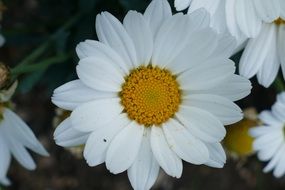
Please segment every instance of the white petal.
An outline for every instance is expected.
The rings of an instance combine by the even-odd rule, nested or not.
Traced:
[[[88,87],[85,85],[79,80],[74,80],[63,85],[54,90],[54,93],[52,97],[52,102],[59,107],[66,110],[73,110],[77,107],[82,104],[96,99],[107,98],[112,98],[117,96],[117,93],[99,91]]]
[[[172,13],[171,8],[168,2],[169,1],[161,0],[153,0],[146,9],[144,16],[149,25],[150,29],[151,28],[153,35],[154,39],[155,38],[157,33],[163,22],[172,16]]]
[[[0,136],[0,148],[1,152],[0,161],[0,181],[2,178],[4,182],[5,177],[6,179],[7,172],[11,162],[11,154],[7,145],[5,141],[5,137],[2,136],[2,133]]]
[[[240,50],[243,50],[246,46],[249,40],[248,38],[243,35],[244,36],[239,37],[241,38],[236,38],[237,42],[237,46],[232,55],[232,56],[240,52],[242,51]]]
[[[243,0],[237,0],[235,4],[236,12],[238,13],[236,16],[237,22],[240,28],[247,37],[253,38],[257,36],[261,29],[262,22],[260,18],[257,15],[253,1]]]
[[[183,101],[183,105],[191,106],[199,108],[206,110],[211,113],[215,116],[225,125],[227,125],[232,124],[237,122],[243,118],[242,110],[235,104],[231,101],[227,99],[220,96],[215,95],[203,94],[193,94],[185,97]]]
[[[28,152],[23,145],[14,139],[13,138],[9,138],[8,143],[9,141],[9,147],[12,154],[19,163],[24,167],[29,170],[34,170],[36,167],[36,165],[30,154]]]
[[[152,151],[157,161],[164,171],[169,175],[173,177],[180,178],[182,174],[182,169],[183,169],[182,165],[182,161],[170,148],[165,138],[163,131],[160,127],[152,126],[151,133],[151,145]]]
[[[100,127],[103,127],[110,122],[117,116],[122,112],[123,108],[120,104],[120,99],[116,98],[112,99],[101,99],[86,103],[76,108],[71,114],[70,119],[71,117],[71,122],[74,128],[80,131],[85,132],[90,132],[95,130]]]
[[[174,3],[174,5],[177,11],[181,11],[189,7],[190,4],[192,0],[175,0]]]
[[[271,47],[270,45],[272,41],[276,34],[276,29],[274,25],[268,24],[263,24],[263,25],[262,29],[260,33],[256,38],[252,39],[250,39],[244,51],[240,61],[240,66],[239,70],[240,74],[248,78],[250,78],[255,75],[262,66],[262,64],[268,64],[266,63],[265,62],[266,56],[267,56],[269,52]]]
[[[128,169],[134,162],[137,156],[140,149],[141,144],[144,131],[144,126],[141,126],[134,121],[131,123],[122,130],[112,141],[109,148],[108,147],[106,158],[106,166],[109,171],[115,174],[116,174],[120,173]]]
[[[159,172],[159,165],[156,160],[152,152],[150,142],[150,129],[146,129],[144,133],[140,150],[135,161],[132,165],[128,170],[128,176],[134,190],[147,190],[151,188],[155,182],[158,176]]]
[[[130,68],[138,64],[137,59],[137,57],[134,44],[132,40],[119,20],[114,17],[114,16],[107,12],[102,12],[101,14],[97,15],[96,20],[96,27],[97,35],[100,41],[109,46],[117,52],[123,59],[128,66],[128,68]]]
[[[185,48],[188,43],[189,36],[190,30],[189,24],[190,20],[188,17],[182,14],[176,14],[162,24],[161,28],[159,30],[154,42],[154,50],[152,60],[152,64],[154,65],[158,65],[161,67],[163,67],[167,65]]]
[[[138,65],[136,66],[143,65],[147,65],[149,64],[153,49],[153,38],[152,33],[147,23],[144,18],[141,14],[134,11],[129,11],[125,18],[124,19],[124,26],[126,30],[132,39],[134,43],[134,47],[135,46],[138,59]]]
[[[200,8],[190,13],[189,11],[188,13],[190,20],[190,26],[189,26],[191,30],[200,30],[206,28],[210,26],[210,16],[209,12],[207,12],[204,8]]]
[[[230,33],[238,39],[239,39],[244,35],[241,31],[237,22],[237,15],[238,17],[240,13],[241,12],[236,10],[236,4],[238,0],[226,0],[225,3],[225,14],[226,19],[227,27]]]
[[[181,73],[182,72],[188,69],[193,67],[198,66],[208,58],[213,52],[217,47],[218,38],[216,33],[211,28],[205,27],[207,28],[199,29],[190,33],[190,38],[188,44],[167,66],[167,68],[173,72],[175,74]]]
[[[285,106],[285,92],[281,92],[283,93],[279,93],[277,96],[277,101],[280,102],[282,102]]]
[[[257,74],[257,77],[260,84],[267,88],[272,84],[276,77],[278,73],[280,65],[280,63],[277,51],[277,30],[276,28],[275,30],[275,36],[273,36],[270,44],[269,45],[269,50],[263,64]],[[275,27],[277,26],[273,26],[273,27],[277,28]]]
[[[87,141],[86,145],[84,149],[84,156],[89,166],[95,166],[100,164],[104,162],[106,158],[106,153],[109,146],[114,137],[125,127],[130,123],[130,121],[125,114],[121,114],[109,124],[100,128],[92,133],[89,137]]]
[[[255,144],[254,145],[254,150],[259,150],[258,154],[257,154],[259,159],[263,161],[266,161],[272,158],[276,153],[282,144],[283,143],[283,139],[281,138],[276,138],[278,139],[274,139],[270,142],[267,142],[267,143],[260,146]],[[260,149],[257,149],[258,148]]]
[[[272,130],[267,126],[256,126],[254,127],[249,129],[249,132],[248,132],[250,136],[253,136],[251,137],[255,138],[264,134],[265,131]]]
[[[281,63],[281,66],[284,79],[285,77],[285,54],[284,56],[285,48],[285,25],[280,25],[278,29],[277,44],[277,48],[279,59]],[[284,10],[285,8],[285,2],[284,4]],[[284,11],[285,13],[285,10]]]
[[[126,63],[120,56],[120,55],[110,47],[98,41],[90,40],[86,40],[86,41],[79,43],[76,48],[76,51],[80,59],[83,59],[87,57],[99,57],[104,60],[111,63],[116,67],[118,67],[126,74],[128,74],[130,69],[131,69]]]
[[[257,126],[249,129],[249,133],[252,137],[257,138],[266,134],[268,134],[276,130],[280,130],[281,127],[277,126]]]
[[[184,90],[201,90],[208,89],[212,88],[216,86],[220,83],[224,81],[229,77],[234,74],[235,70],[235,68],[234,64],[231,60],[223,58],[216,58],[210,59],[203,63],[198,64],[194,67],[186,71],[177,77],[178,82],[181,86],[180,88]]]
[[[271,112],[267,110],[263,111],[259,114],[259,120],[260,118],[262,122],[269,125],[274,125],[274,126],[278,125],[277,126],[281,124],[279,123],[282,123],[282,119],[281,122],[278,117],[276,117],[276,115]]]
[[[254,140],[253,146],[254,150],[260,150],[265,148],[267,144],[269,144],[274,141],[278,141],[276,142],[277,146],[281,143],[277,143],[281,141],[282,143],[283,138],[282,129],[278,130],[270,129],[273,130],[268,132],[268,133],[258,137]]]
[[[85,144],[88,138],[89,134],[87,133],[82,132],[75,129],[74,128],[72,125],[70,118],[67,118],[57,127],[54,133],[54,137],[56,144],[60,146],[67,147],[77,146]]]
[[[88,58],[81,59],[78,64],[76,68],[78,76],[83,83],[89,87],[100,91],[117,92],[121,90],[121,85],[123,84],[124,80],[124,75],[122,71],[117,67],[116,67],[111,63],[103,59],[102,59],[95,57],[86,57]]]
[[[216,11],[220,2],[220,0],[195,0],[191,3],[191,7],[190,5],[188,12],[189,10],[190,13],[198,9],[203,8],[207,10],[211,15],[212,17]]]
[[[5,176],[6,177],[0,178],[0,184],[4,184],[2,185],[7,186],[11,185],[11,183],[9,179]]]
[[[206,145],[209,151],[209,159],[207,163],[204,165],[207,165],[211,167],[218,168],[223,168],[223,167],[226,162],[226,155],[224,150],[221,144],[219,143],[206,143]]]
[[[228,58],[232,56],[237,47],[237,40],[231,35],[227,33],[223,33],[223,34],[218,35],[219,41],[218,40],[218,45],[215,50],[212,54],[212,56],[217,56],[221,57]]]
[[[216,9],[212,15],[211,25],[210,26],[215,29],[218,33],[223,33],[227,31],[228,32],[226,21],[225,4],[226,3],[225,0],[215,0],[220,2],[219,3]]]
[[[272,107],[272,113],[275,117],[276,118],[283,123],[285,122],[285,105],[280,102],[276,102]]]
[[[274,168],[275,168],[282,156],[284,157],[285,149],[285,145],[282,145],[278,150],[271,160],[270,161],[263,170],[263,172],[267,173],[268,172],[272,170]]]
[[[285,1],[283,0],[281,0],[279,1],[280,5],[280,15],[282,16],[279,16],[283,19],[285,19]]]
[[[274,176],[278,178],[283,176],[285,173],[285,145],[283,145],[281,149],[283,150],[281,154],[280,152],[281,155],[278,162],[277,163],[273,172]]]
[[[20,117],[10,110],[6,108],[3,114],[4,120],[7,124],[11,134],[12,133],[13,133],[13,137],[15,137],[17,141],[18,142],[26,147],[39,154],[44,156],[48,156],[49,154],[37,139],[29,127],[23,121]]]
[[[245,78],[238,75],[232,75],[231,77],[227,78],[227,80],[212,88],[211,89],[199,90],[191,91],[193,90],[187,91],[187,93],[194,94],[213,94],[225,97],[231,100],[232,101],[236,101],[241,99],[245,97],[250,94],[251,90],[251,84],[249,80]]]
[[[268,22],[272,22],[278,18],[280,14],[280,8],[279,1],[281,0],[269,0],[271,1],[265,0],[254,0],[254,4],[258,15],[263,21]]]
[[[207,148],[203,142],[192,135],[191,134],[191,133],[187,131],[188,130],[177,121],[171,118],[168,122],[163,125],[163,130],[169,146],[171,150],[172,150],[182,159],[190,163],[198,165],[203,164],[207,162],[209,158],[209,153]]]
[[[206,142],[220,142],[224,137],[226,133],[226,131],[223,125],[218,119],[208,112],[198,108],[185,106],[183,105],[184,106],[180,106],[179,110],[176,114],[176,116],[181,123],[188,129],[190,133],[197,137]]]

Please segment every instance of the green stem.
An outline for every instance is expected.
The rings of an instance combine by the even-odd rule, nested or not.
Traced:
[[[47,41],[42,44],[37,48],[29,55],[20,62],[15,68],[24,66],[25,65],[30,64],[33,62],[40,56],[48,49],[56,37],[63,31],[67,30],[73,26],[73,24],[74,24],[80,19],[81,15],[82,14],[77,14],[69,20],[60,28],[53,34],[49,37]]]
[[[283,81],[282,77],[278,76],[277,77],[274,82],[274,84],[273,82],[274,87],[278,93],[285,91],[285,87],[284,80]]]
[[[39,57],[41,55],[47,50],[45,49],[48,49],[51,44],[51,40],[47,40],[46,42],[41,45],[25,58],[18,64],[15,68],[24,66],[25,65],[29,64]]]
[[[18,78],[16,77],[19,76],[19,75],[27,73],[36,71],[43,70],[54,64],[60,63],[65,61],[72,56],[70,55],[72,54],[61,54],[56,56],[55,56],[42,61],[41,62],[30,65],[20,65],[12,69],[11,68],[11,73],[14,78]]]

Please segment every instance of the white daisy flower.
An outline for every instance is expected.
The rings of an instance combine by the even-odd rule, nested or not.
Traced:
[[[226,24],[225,13],[224,8],[225,0],[175,0],[174,5],[177,11],[180,11],[185,9],[189,7],[188,12],[188,14],[193,12],[201,8],[205,9],[210,15],[211,19],[210,25],[214,28],[217,32],[222,33],[226,31]]]
[[[278,73],[281,64],[283,75],[285,77],[285,27],[285,21],[280,18],[272,23],[262,23],[261,31],[258,36],[249,40],[240,61],[240,65],[239,70],[240,74],[248,78],[250,78],[256,75],[259,83],[265,87],[269,87],[275,79]]]
[[[269,87],[275,79],[278,73],[281,64],[284,77],[285,75],[285,58],[284,54],[285,50],[285,0],[273,0],[269,1],[263,0],[227,0],[226,7],[226,17],[229,30],[234,36],[239,29],[240,31],[250,38],[240,61],[239,71],[241,75],[250,78],[256,75],[259,83],[265,87]]]
[[[250,134],[256,139],[253,144],[253,148],[258,152],[257,157],[262,161],[269,161],[269,162],[263,171],[268,172],[272,170],[275,177],[282,177],[285,173],[285,91],[277,96],[277,101],[272,107],[271,111],[264,111],[260,113],[259,117],[263,124],[262,126],[259,126],[250,130]]]
[[[244,36],[245,36],[250,38],[240,61],[239,71],[241,75],[251,79],[256,74],[259,82],[259,83],[265,87],[269,87],[275,79],[281,65],[284,77],[285,75],[285,58],[284,54],[285,50],[285,0],[270,0],[272,1],[264,0],[192,0],[191,5],[189,0],[176,0],[175,3],[178,10],[186,8],[190,5],[188,12],[192,12],[200,8],[204,8],[210,13],[212,20],[212,26],[218,31],[224,31],[226,27],[232,35],[236,37],[239,42],[243,42]]]
[[[232,55],[236,53],[246,46],[245,45],[247,39],[245,35],[241,33],[238,34],[240,35],[234,35],[230,33],[227,27],[226,15],[225,10],[225,6],[226,0],[175,0],[174,3],[176,10],[179,11],[183,10],[187,8],[188,8],[188,14],[192,14],[196,11],[202,9],[206,10],[204,17],[205,20],[210,20],[210,22],[209,26],[213,28],[217,32],[224,35],[225,36],[230,36],[228,37],[234,36],[237,42],[236,47],[234,50],[231,55]]]
[[[182,160],[197,165],[204,164],[219,168],[223,167],[226,157],[220,142],[224,137],[226,132],[223,125],[238,122],[242,117],[241,109],[232,102],[249,95],[251,87],[250,82],[246,79],[234,74],[235,70],[234,63],[227,58],[235,45],[224,40],[210,28],[199,22],[199,18],[204,15],[204,11],[198,11],[189,16],[181,14],[172,15],[170,6],[166,0],[153,0],[143,15],[134,11],[129,11],[122,24],[111,14],[104,12],[97,16],[96,23],[96,29],[99,41],[88,40],[79,44],[77,48],[77,53],[80,59],[77,69],[79,79],[68,83],[55,90],[52,99],[53,103],[59,107],[72,111],[71,116],[61,123],[54,134],[57,144],[64,146],[74,146],[86,143],[84,151],[84,156],[90,166],[95,166],[105,162],[107,167],[112,173],[117,174],[127,170],[129,178],[134,189],[150,189],[156,180],[160,166],[168,175],[179,178],[182,173]]]
[[[36,164],[26,149],[29,149],[39,154],[44,156],[48,156],[48,153],[36,138],[32,131],[30,129],[22,120],[22,119],[9,109],[10,108],[3,107],[2,104],[1,109],[2,116],[1,114],[0,131],[0,148],[1,152],[0,161],[0,184],[6,185],[10,185],[10,181],[7,177],[7,173],[11,160],[12,154],[18,162],[24,167],[29,170],[33,170],[36,168]]]
[[[225,29],[225,23],[226,23],[231,34],[237,37],[241,35],[240,31],[241,32],[250,38],[256,37],[259,33],[262,27],[262,22],[271,23],[276,20],[280,17],[284,19],[285,15],[285,5],[284,0],[274,0],[270,1],[266,0],[175,0],[175,6],[178,11],[183,10],[189,7],[188,11],[192,12],[200,8],[203,8],[207,10],[213,18],[213,24],[217,30]]]
[[[239,30],[243,33],[250,38],[255,38],[259,34],[262,29],[262,22],[268,23],[272,23],[280,17],[285,18],[285,4],[284,0],[270,0],[272,1],[264,0],[226,0],[226,14],[227,24],[230,31],[234,36]]]

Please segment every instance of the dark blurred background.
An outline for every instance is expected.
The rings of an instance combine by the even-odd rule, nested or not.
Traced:
[[[35,71],[19,76],[19,86],[16,94],[13,99],[16,104],[16,111],[29,125],[50,153],[50,157],[46,158],[33,155],[38,165],[37,169],[31,172],[26,170],[13,160],[8,176],[13,182],[12,186],[3,189],[9,190],[119,190],[127,190],[131,189],[126,173],[118,175],[113,175],[108,172],[104,165],[92,168],[87,165],[84,159],[78,158],[63,148],[56,146],[53,140],[53,119],[55,115],[55,108],[49,100],[53,90],[61,84],[76,78],[75,69],[78,59],[75,52],[76,44],[86,39],[96,39],[95,26],[96,15],[102,11],[109,11],[121,20],[128,10],[132,9],[142,12],[151,0],[5,0],[4,3],[7,8],[3,15],[1,32],[6,39],[6,43],[0,50],[1,61],[12,67],[20,63],[31,64],[41,63],[54,58],[59,58],[49,67],[44,67]],[[265,163],[258,162],[254,155],[246,159],[238,160],[229,159],[224,169],[214,169],[203,166],[195,166],[184,162],[184,171],[181,179],[174,179],[161,172],[156,184],[152,189],[159,190],[205,190],[209,189],[218,190],[251,190],[256,189],[261,190],[274,189],[278,190],[285,189],[285,179],[275,179],[271,173],[267,174],[261,173]],[[259,110],[268,109],[275,100],[276,91],[272,88],[265,89],[253,82],[253,93],[238,104],[243,108],[253,106]],[[240,54],[232,58],[238,61]],[[33,58],[33,54],[39,55]],[[173,5],[173,1],[169,2]]]

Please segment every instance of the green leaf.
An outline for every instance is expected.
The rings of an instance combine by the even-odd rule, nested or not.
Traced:
[[[21,64],[12,69],[11,68],[11,73],[14,78],[17,78],[19,75],[31,72],[36,72],[41,70],[45,70],[50,66],[54,64],[56,64],[61,63],[65,61],[71,57],[71,54],[67,54],[69,53],[65,54],[60,54],[56,56],[52,57],[49,58],[42,61],[38,63],[26,65],[21,65]]]
[[[52,65],[62,63],[66,61],[71,58],[72,54],[62,54],[57,56],[49,58],[40,62],[36,64],[28,65],[20,65],[20,66],[13,69],[12,70],[12,75],[15,78],[21,74],[30,73],[28,72],[33,73],[28,76],[20,80],[18,89],[21,93],[25,93],[31,90],[40,80],[44,78],[45,71]],[[59,73],[56,75],[50,75],[53,76],[49,78],[56,78],[56,76],[59,75],[61,76],[61,73]]]

